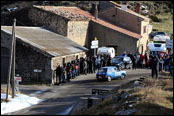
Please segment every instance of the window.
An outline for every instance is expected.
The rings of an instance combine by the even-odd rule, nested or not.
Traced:
[[[146,33],[146,26],[144,26],[144,33]]]

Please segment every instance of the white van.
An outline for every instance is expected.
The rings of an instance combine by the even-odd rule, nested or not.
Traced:
[[[100,55],[105,54],[106,55],[110,55],[112,59],[114,56],[115,58],[115,49],[112,47],[102,47],[98,48],[97,54]]]
[[[149,51],[153,51],[162,52],[166,52],[167,48],[166,49],[166,44],[162,43],[149,43],[148,45]]]
[[[170,40],[170,37],[168,36],[160,35],[156,35],[153,40],[154,41],[155,41],[159,43],[166,43],[166,41]]]

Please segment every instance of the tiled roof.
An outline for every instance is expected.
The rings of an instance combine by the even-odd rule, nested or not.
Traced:
[[[90,20],[89,17],[85,16],[86,15],[81,14],[81,10],[79,8],[75,7],[71,7],[57,6],[35,6],[33,7],[37,8],[47,11],[51,12],[66,18],[70,20]]]
[[[149,18],[139,14],[135,12],[130,9],[127,8],[127,12],[139,17],[145,19],[143,20],[149,21],[150,19]],[[121,5],[113,1],[108,1],[111,3],[120,8],[121,8]]]
[[[84,18],[86,18],[86,20],[89,20],[89,19],[92,20],[92,21],[104,26],[110,28],[119,32],[125,34],[134,38],[140,39],[142,36],[138,34],[127,30],[112,24],[103,20],[98,18],[96,21],[95,17],[88,12],[80,9],[81,8],[73,7],[68,7],[52,6],[36,6],[34,7],[40,8],[44,10],[47,10],[59,15],[64,16],[65,16],[65,17],[70,19],[70,17],[72,17],[71,20],[80,20],[80,19],[82,20],[80,17],[84,17],[83,18],[83,20],[85,20]],[[70,16],[68,16],[69,13],[69,15],[73,14],[74,17]],[[68,15],[61,14],[63,13],[66,12],[67,14]],[[75,16],[79,16],[79,17],[75,17]]]
[[[125,34],[132,37],[139,39],[142,37],[141,35],[127,30],[112,24],[108,22],[98,18],[97,21],[94,16],[93,16],[89,13],[83,10],[81,10],[81,13],[91,18],[92,21],[102,25],[104,26],[112,29]]]

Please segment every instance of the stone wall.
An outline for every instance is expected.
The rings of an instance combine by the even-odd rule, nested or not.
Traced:
[[[16,47],[16,74],[18,74],[22,77],[22,81],[25,82],[38,82],[42,81],[44,83],[51,83],[52,78],[51,63],[51,59],[45,56],[39,52],[38,52],[31,47],[32,46],[27,46],[20,42],[17,42]],[[39,69],[43,71],[40,73],[34,72],[35,69]]]
[[[133,14],[126,12],[128,11],[124,11],[118,8],[113,8],[115,7],[108,9],[107,11],[99,12],[99,17],[101,17],[103,19],[116,25],[123,28],[136,33],[141,34],[141,24],[142,18],[136,17],[138,16],[132,15]]]
[[[12,40],[11,42],[12,38],[10,34],[7,34],[1,30],[1,47],[4,47],[10,50],[11,48],[11,44]]]
[[[122,55],[125,50],[127,53],[132,52],[134,54],[137,50],[137,43],[138,39],[134,38],[131,37],[116,31],[106,27],[98,24],[94,22],[90,22],[89,31],[90,29],[89,33],[90,37],[89,35],[89,42],[90,44],[92,40],[96,37],[98,38],[99,42],[99,47],[106,46],[117,46],[117,55]],[[87,46],[90,47],[90,46],[91,45]]]
[[[67,37],[71,39],[73,41],[82,46],[85,46],[87,44],[87,40],[88,36],[87,38],[88,27],[89,21],[69,21],[68,24],[68,32],[67,36],[68,35]]]
[[[52,31],[62,35],[65,36],[67,36],[67,26],[68,20],[64,18],[50,12],[46,11],[33,7],[33,9],[32,7],[28,14],[28,16],[30,19],[31,20],[38,25],[44,26]]]

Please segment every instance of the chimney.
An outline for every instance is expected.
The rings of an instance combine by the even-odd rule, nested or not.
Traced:
[[[98,8],[96,3],[95,5],[95,20],[99,19],[98,18]]]
[[[140,4],[137,3],[136,8],[136,12],[139,13],[140,13],[141,8],[140,10]]]
[[[123,1],[121,5],[121,9],[125,11],[127,10],[127,2],[125,1]]]

